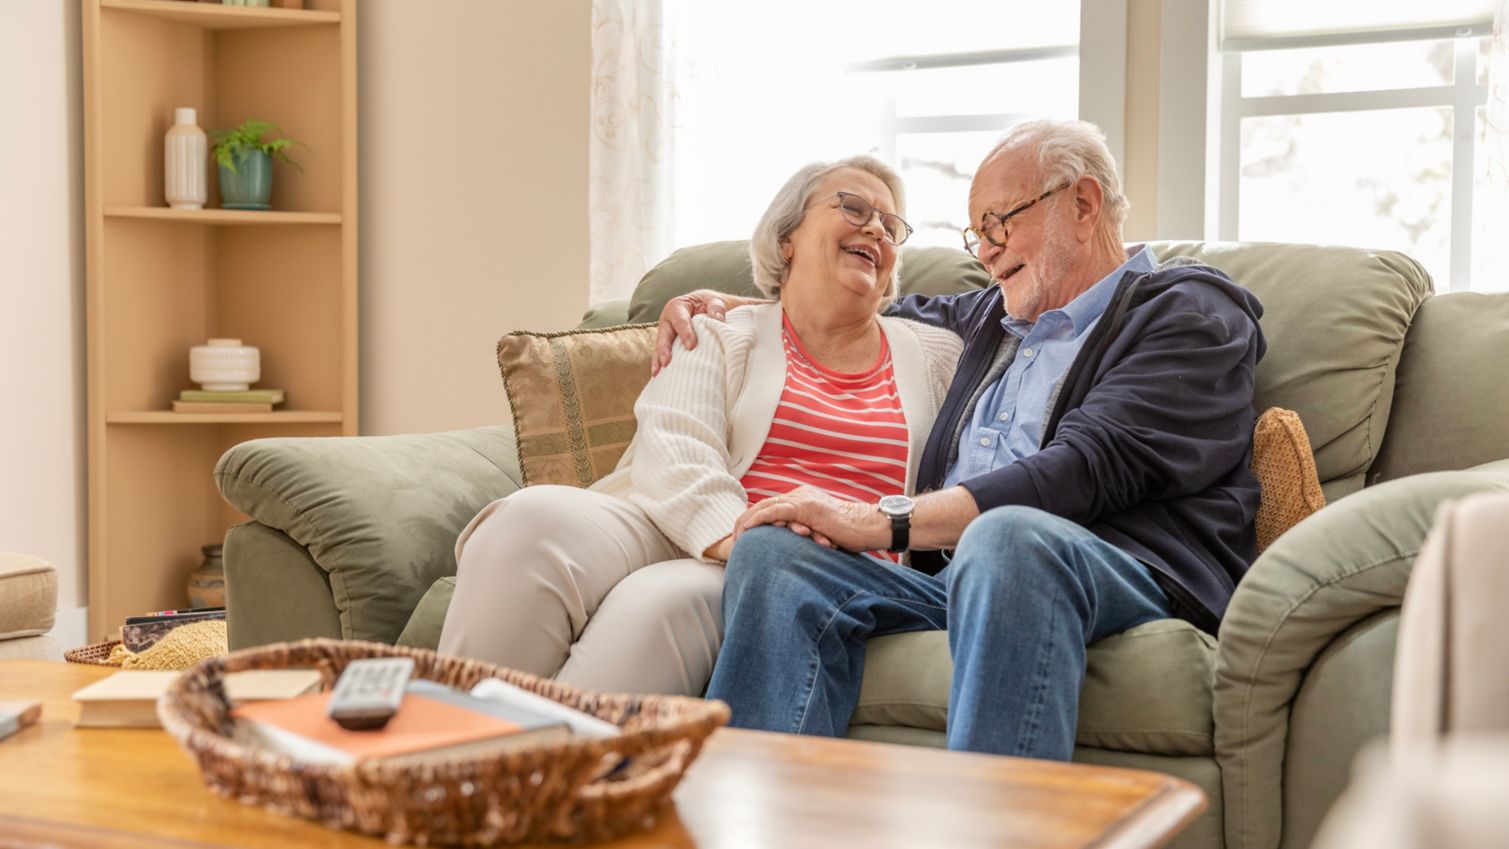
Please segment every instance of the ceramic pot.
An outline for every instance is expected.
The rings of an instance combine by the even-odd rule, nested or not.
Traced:
[[[270,209],[269,200],[272,187],[272,161],[268,154],[256,150],[243,152],[237,159],[235,172],[224,165],[218,166],[219,186],[222,209],[260,210]]]
[[[242,345],[240,339],[217,338],[208,340],[206,345],[194,346],[190,352],[190,379],[207,391],[245,391],[260,378],[260,351],[255,347]]]
[[[191,572],[187,585],[187,593],[192,608],[215,607],[223,607],[225,600],[225,583],[221,544],[202,546],[203,560],[198,568]]]

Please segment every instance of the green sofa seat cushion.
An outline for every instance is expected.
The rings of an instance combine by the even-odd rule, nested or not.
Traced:
[[[1214,638],[1179,620],[1155,620],[1090,646],[1076,738],[1077,745],[1112,750],[1174,756],[1209,756],[1213,754],[1212,685],[1215,649]],[[859,703],[852,721],[856,725],[899,725],[944,732],[952,671],[946,631],[930,631],[884,636],[869,641]]]

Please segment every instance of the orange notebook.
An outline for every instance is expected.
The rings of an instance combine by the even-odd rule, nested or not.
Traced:
[[[570,736],[566,724],[528,712],[510,711],[506,719],[493,707],[474,709],[407,692],[396,714],[383,729],[375,731],[347,731],[326,714],[330,693],[325,691],[283,701],[248,704],[233,711],[240,740],[274,748],[298,760],[317,763],[345,763],[368,758],[401,759],[440,757],[498,751],[551,742]]]

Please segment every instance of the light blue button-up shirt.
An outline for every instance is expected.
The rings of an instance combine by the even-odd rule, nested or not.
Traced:
[[[1145,273],[1155,268],[1151,252],[1138,245],[1128,260],[1064,307],[1044,312],[1035,323],[1004,317],[1002,327],[1021,340],[1015,357],[1003,375],[984,391],[975,408],[970,422],[961,433],[956,460],[943,485],[952,486],[1037,452],[1041,444],[1052,395],[1108,305],[1121,277],[1127,272]]]

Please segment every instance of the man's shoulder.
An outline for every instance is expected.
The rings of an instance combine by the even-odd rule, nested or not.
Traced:
[[[1192,258],[1178,257],[1158,265],[1141,279],[1136,301],[1139,305],[1155,310],[1163,309],[1179,312],[1194,312],[1207,315],[1239,313],[1247,315],[1255,322],[1262,314],[1262,305],[1257,297],[1222,270]]]

